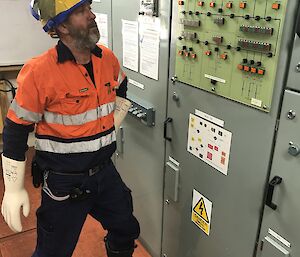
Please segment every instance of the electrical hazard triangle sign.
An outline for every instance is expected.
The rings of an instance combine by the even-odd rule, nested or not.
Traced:
[[[203,197],[201,197],[201,198],[198,202],[193,209],[194,212],[199,215],[202,219],[208,223],[209,223],[209,220]]]

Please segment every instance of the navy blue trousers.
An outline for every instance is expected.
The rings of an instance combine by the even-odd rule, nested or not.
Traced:
[[[90,192],[84,200],[73,201],[69,199],[61,201],[54,200],[42,190],[42,202],[36,213],[37,217],[37,244],[36,249],[32,257],[71,257],[79,237],[82,228],[88,214],[100,222],[104,229],[108,231],[107,236],[108,242],[117,250],[122,250],[131,248],[134,244],[134,240],[139,236],[140,230],[139,224],[137,220],[133,215],[133,209],[131,193],[130,189],[124,183],[111,161],[105,168],[92,176],[84,175],[63,175],[55,174],[50,172],[47,179],[48,187],[55,196],[66,196],[75,187],[90,191]]]

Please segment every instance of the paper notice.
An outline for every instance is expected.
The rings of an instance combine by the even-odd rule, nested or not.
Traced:
[[[108,47],[108,16],[107,14],[95,13],[94,14],[96,15],[96,19],[95,20],[97,24],[100,34],[100,39],[98,43],[99,43],[107,47]]]
[[[153,79],[158,80],[159,74],[159,57],[160,35],[160,27],[159,20],[155,18],[144,17],[140,21],[140,33],[141,37],[140,42],[141,54],[140,69],[140,73]]]
[[[123,46],[123,66],[134,71],[138,72],[138,60],[139,56],[138,41],[138,22],[125,20],[122,20],[122,26]]]

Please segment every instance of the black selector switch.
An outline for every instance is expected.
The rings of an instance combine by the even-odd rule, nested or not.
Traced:
[[[207,12],[207,16],[211,16],[211,12]]]
[[[272,19],[272,17],[268,16],[264,19],[267,21],[271,21]]]
[[[216,85],[217,81],[212,79],[211,80],[211,84]]]
[[[243,17],[247,20],[250,19],[250,15],[247,14]]]
[[[245,57],[243,60],[243,63],[247,63],[248,61]]]
[[[207,45],[210,43],[207,41],[205,41],[204,44]]]
[[[189,11],[189,15],[192,15],[194,13],[191,11]]]
[[[227,49],[231,49],[233,47],[231,45],[227,45]]]
[[[232,13],[231,15],[230,13],[230,17],[232,20],[235,16],[236,15]]]
[[[195,14],[196,15],[198,16],[200,13],[199,11],[196,11]]]
[[[250,64],[252,65],[256,62],[254,60],[250,60]]]
[[[256,16],[255,19],[257,21],[258,21],[262,18],[260,16]]]
[[[262,64],[263,63],[259,61],[255,64],[258,66],[261,66]]]

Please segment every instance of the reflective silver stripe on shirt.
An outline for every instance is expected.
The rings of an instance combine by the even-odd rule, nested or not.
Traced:
[[[62,154],[75,153],[92,152],[100,150],[101,148],[106,146],[109,145],[115,141],[116,141],[116,135],[115,131],[114,131],[109,134],[100,138],[93,140],[81,142],[66,143],[58,142],[52,140],[46,139],[37,139],[36,142],[36,147],[35,145],[36,150]]]
[[[125,76],[124,77],[124,73],[121,68],[118,75],[118,84],[121,85],[121,84],[124,80]]]
[[[47,110],[44,114],[44,118],[47,123],[59,124],[66,125],[82,125],[89,122],[97,120],[97,119],[108,115],[114,111],[115,109],[115,102],[111,102],[111,103],[101,105],[96,109],[90,110],[86,112],[80,114],[74,115],[63,115],[51,112],[47,112]]]
[[[40,121],[41,121],[43,115],[39,113],[33,112],[30,111],[25,109],[18,104],[16,100],[17,99],[14,99],[10,107],[15,113],[18,118],[22,120],[30,122],[37,123]]]

